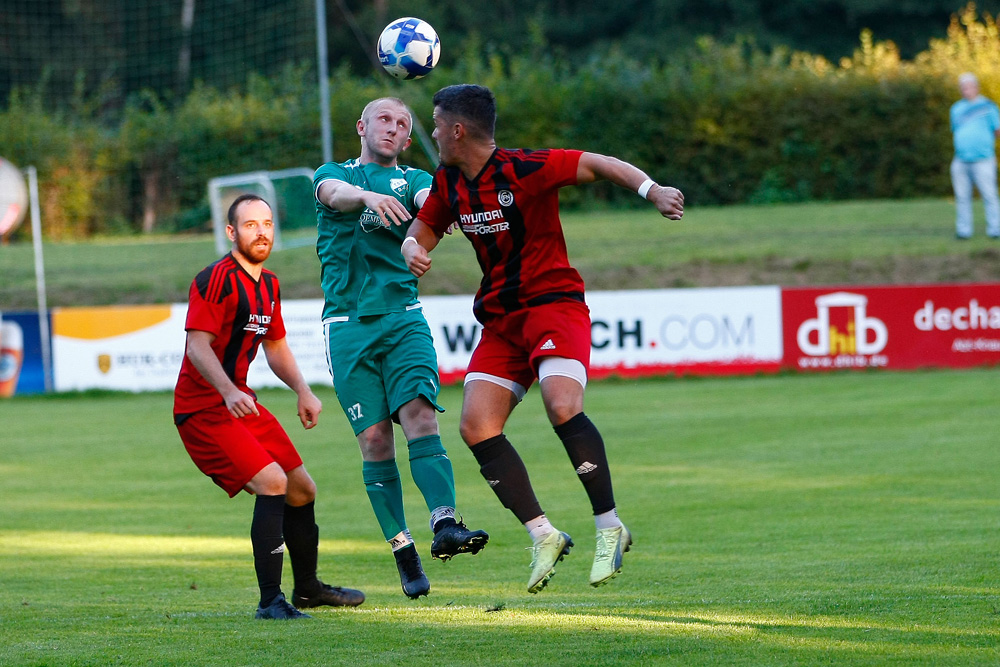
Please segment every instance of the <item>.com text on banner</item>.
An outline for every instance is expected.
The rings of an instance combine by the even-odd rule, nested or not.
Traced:
[[[615,374],[628,377],[669,373],[728,374],[778,370],[782,360],[780,289],[774,286],[751,287],[614,291],[597,291],[586,294],[591,317],[591,379]],[[472,297],[467,296],[423,298],[424,311],[433,335],[443,383],[460,380],[481,334],[481,326],[471,314]]]
[[[726,288],[599,292],[587,294],[592,318],[592,378],[615,374],[630,376],[670,373],[727,374],[779,369],[782,357],[781,338],[780,291],[777,287]],[[60,308],[53,311],[53,352],[56,391],[102,388],[137,391],[172,389],[184,354],[186,303],[163,306]],[[471,313],[472,295],[428,297],[421,302],[433,336],[443,383],[461,381],[482,329]],[[286,300],[282,305],[288,341],[306,380],[312,384],[330,384],[319,300]],[[249,368],[248,381],[251,387],[279,386],[281,382],[269,369],[262,352]]]

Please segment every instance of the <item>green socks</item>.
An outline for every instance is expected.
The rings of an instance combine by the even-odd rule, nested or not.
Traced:
[[[408,443],[410,468],[413,480],[423,496],[428,508],[431,512],[441,507],[455,508],[455,487],[453,469],[439,435],[429,435],[412,440]]]
[[[414,439],[408,443],[411,475],[431,512],[444,508],[452,514],[455,506],[455,485],[452,465],[438,435],[431,435]],[[396,549],[410,542],[406,524],[399,472],[395,459],[377,462],[363,461],[362,470],[367,493],[385,539]]]
[[[406,526],[399,472],[394,458],[389,460],[375,462],[363,461],[362,471],[367,493],[385,539],[389,542],[406,530]]]

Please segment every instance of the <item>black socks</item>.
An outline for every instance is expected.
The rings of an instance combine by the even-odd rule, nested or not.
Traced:
[[[481,473],[503,505],[513,513],[521,523],[525,523],[543,514],[530,483],[526,469],[520,457],[505,435],[501,434],[472,446],[471,450],[479,464]],[[616,509],[611,478],[603,439],[597,429],[585,414],[581,412],[566,422],[554,427],[589,497],[595,516]]]
[[[521,459],[505,435],[501,434],[472,446],[471,450],[479,464],[481,473],[505,508],[509,509],[522,524],[543,514],[538,501],[531,486],[527,471]]]
[[[285,494],[272,496],[257,495],[255,503],[250,533],[253,550],[255,569],[261,594],[260,607],[267,607],[280,593],[284,549],[283,536],[283,526],[285,510]]]
[[[597,429],[585,414],[581,412],[566,422],[553,428],[562,441],[579,478],[583,484],[592,505],[594,516],[615,509],[615,504],[611,478],[603,439]]]
[[[307,597],[318,592],[319,584],[317,573],[319,531],[315,521],[314,502],[298,507],[285,504],[284,511],[284,534],[293,572],[295,592]]]

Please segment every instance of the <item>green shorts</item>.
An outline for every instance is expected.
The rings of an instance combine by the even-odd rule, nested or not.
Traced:
[[[326,322],[324,327],[327,350],[327,360],[339,401],[353,428],[356,435],[373,425],[390,418],[398,422],[398,411],[405,403],[423,396],[439,413],[445,410],[436,403],[440,384],[437,359],[430,330],[421,310],[417,308],[408,311],[364,318],[360,320]]]

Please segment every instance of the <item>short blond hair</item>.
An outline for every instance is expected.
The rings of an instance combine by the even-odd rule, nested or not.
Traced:
[[[403,108],[406,112],[412,127],[412,115],[407,104],[400,99],[395,97],[383,97],[371,101],[363,109],[360,120],[367,125],[374,110],[383,103],[389,102],[397,105]]]

